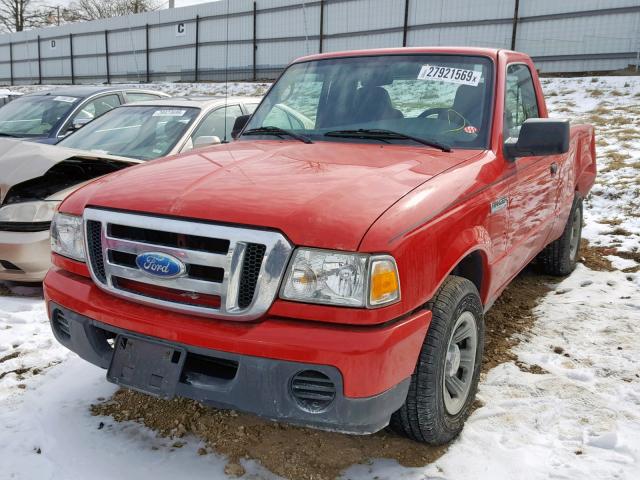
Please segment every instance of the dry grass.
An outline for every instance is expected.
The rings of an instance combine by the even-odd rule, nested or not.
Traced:
[[[613,116],[613,117],[609,119],[608,123],[612,125],[620,126],[623,125],[628,125],[633,123],[633,120],[629,120],[631,119],[624,117],[626,116]]]
[[[622,222],[622,220],[620,219],[602,219],[598,221],[598,223],[607,225],[616,226],[620,225]]]
[[[588,116],[587,115],[586,119],[588,122],[593,124],[597,126],[602,126],[606,125],[607,121],[607,118],[606,118],[601,115],[597,114],[593,114]]]
[[[586,91],[593,97],[598,98],[604,95],[604,93],[601,89],[597,89],[591,89]]]
[[[605,155],[609,160],[605,168],[601,170],[602,173],[606,173],[611,171],[618,170],[625,168],[629,166],[625,161],[631,158],[628,154],[624,153],[614,152],[610,152]]]
[[[593,109],[591,113],[599,115],[608,114],[610,113],[610,109],[603,104],[602,103],[597,106],[597,107]]]
[[[638,130],[639,129],[626,127],[615,132],[616,136],[624,140],[628,139],[632,139],[636,138],[640,136],[640,131]]]
[[[610,234],[612,235],[623,236],[630,236],[633,234],[626,229],[621,227],[616,227],[618,228],[613,229]]]

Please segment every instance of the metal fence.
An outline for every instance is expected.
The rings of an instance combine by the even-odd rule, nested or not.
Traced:
[[[319,52],[365,48],[428,45],[467,45],[517,49],[529,53],[542,72],[564,72],[614,70],[637,64],[640,39],[640,2],[636,0],[405,0],[224,0],[194,6],[16,33],[0,36],[0,83],[14,84],[181,81],[204,81],[273,79],[293,58]]]

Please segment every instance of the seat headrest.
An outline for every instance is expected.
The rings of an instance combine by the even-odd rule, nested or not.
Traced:
[[[482,89],[480,86],[464,85],[460,85],[457,90],[455,96],[453,107],[456,110],[467,113],[481,106],[482,100]]]

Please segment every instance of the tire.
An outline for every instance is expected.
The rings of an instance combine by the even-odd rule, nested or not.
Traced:
[[[390,426],[396,432],[416,441],[433,445],[440,445],[450,442],[460,433],[469,414],[476,393],[481,367],[484,339],[483,307],[478,291],[472,282],[461,277],[449,276],[427,307],[434,314],[419,356],[404,405],[392,415]],[[462,334],[463,330],[469,335],[462,341],[450,346],[455,331]],[[452,386],[463,384],[462,394],[455,397],[449,393]],[[454,371],[458,382],[453,381],[450,372]],[[471,352],[471,345],[475,341],[475,349]]]
[[[582,200],[577,194],[574,198],[570,214],[561,237],[549,244],[545,248],[538,256],[538,261],[544,273],[555,276],[564,276],[568,275],[575,269],[579,251],[581,237],[583,217],[583,207]]]

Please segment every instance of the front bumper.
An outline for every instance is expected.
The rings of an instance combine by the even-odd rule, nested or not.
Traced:
[[[50,266],[50,243],[49,230],[35,232],[16,232],[0,231],[0,280],[6,280],[24,282],[42,282]]]
[[[103,291],[86,277],[53,266],[43,283],[55,333],[55,310],[60,310],[69,320],[69,336],[55,334],[60,342],[87,360],[104,368],[109,366],[113,353],[106,339],[118,334],[156,341],[186,349],[188,353],[237,362],[237,372],[231,381],[208,381],[200,386],[181,382],[176,390],[177,395],[194,398],[210,404],[252,412],[262,416],[294,423],[348,432],[369,433],[384,427],[388,422],[390,415],[402,405],[431,317],[431,312],[423,310],[386,325],[371,327],[337,325],[306,321],[295,321],[266,315],[260,322],[222,321],[172,312],[114,297]],[[291,394],[290,382],[293,375],[304,370],[315,370],[329,377],[335,386],[335,399],[330,407],[318,413],[310,413],[301,408]]]
[[[339,370],[332,366],[301,363],[236,354],[169,342],[162,342],[169,346],[181,348],[187,352],[187,359],[182,367],[175,394],[221,408],[230,408],[252,413],[267,418],[306,426],[358,434],[374,433],[387,425],[392,413],[401,407],[406,397],[409,386],[409,377],[381,394],[365,398],[349,398],[343,395],[343,379]],[[58,341],[84,359],[102,368],[109,368],[113,355],[112,339],[120,335],[154,342],[158,340],[101,323],[50,302],[49,311],[53,332]],[[310,410],[305,399],[297,398],[295,390],[291,386],[298,373],[309,372],[318,372],[328,378],[335,388],[335,395],[326,407]],[[327,384],[324,380],[320,387],[326,389]]]

